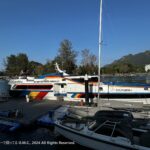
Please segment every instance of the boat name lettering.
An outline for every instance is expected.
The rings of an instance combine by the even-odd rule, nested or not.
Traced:
[[[12,84],[13,82],[13,84],[18,83],[24,83],[21,81],[11,81],[10,83]]]
[[[130,89],[116,89],[116,91],[133,91]]]
[[[35,81],[35,83],[41,83],[48,82],[50,81]]]
[[[50,80],[50,82],[59,82],[59,80]]]
[[[45,80],[43,81],[35,81],[35,83],[39,83],[50,82],[59,82],[59,80]]]

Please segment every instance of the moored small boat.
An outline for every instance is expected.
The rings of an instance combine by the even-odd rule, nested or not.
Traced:
[[[68,114],[68,110],[69,106],[65,105],[67,106],[62,106],[58,108],[55,110],[51,110],[46,114],[37,119],[36,123],[39,125],[44,126],[49,126],[47,127],[51,126],[54,126],[56,120],[59,119],[63,119],[66,114]]]
[[[11,120],[6,120],[8,119],[1,118],[0,121],[0,131],[9,132],[14,132],[21,127],[21,124],[19,122]]]
[[[143,122],[143,121],[139,123],[139,121],[134,119],[132,115],[128,112],[124,111],[98,111],[93,118],[89,121],[89,119],[87,120],[78,120],[68,118],[66,119],[56,121],[56,125],[55,129],[58,133],[71,140],[83,146],[97,150],[109,149],[114,150],[125,150],[129,149],[136,150],[149,150],[150,148],[150,131],[147,129],[143,127],[147,125],[147,122]]]

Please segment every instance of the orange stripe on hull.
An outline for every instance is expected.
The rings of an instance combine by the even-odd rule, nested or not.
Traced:
[[[82,98],[83,96],[83,94],[78,94],[74,97],[77,98]]]

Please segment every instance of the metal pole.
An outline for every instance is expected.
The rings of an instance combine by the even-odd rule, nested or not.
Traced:
[[[88,76],[86,73],[84,80],[85,80],[85,99],[86,105],[89,105],[89,87],[88,89],[89,85]]]
[[[101,57],[102,43],[102,0],[100,0],[100,11],[99,26],[99,57],[98,72],[98,100],[97,104],[99,104],[100,94],[100,87],[99,89],[100,85],[100,81],[101,77],[100,78],[101,74]]]

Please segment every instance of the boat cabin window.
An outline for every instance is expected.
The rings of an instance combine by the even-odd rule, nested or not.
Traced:
[[[103,88],[101,87],[98,88],[100,89],[98,90],[103,91]]]
[[[91,82],[98,82],[98,77],[92,77],[88,80]]]
[[[73,80],[73,81],[81,83],[85,82],[84,79],[85,78],[75,78],[71,80]]]
[[[64,88],[64,85],[62,83],[61,88]]]
[[[83,83],[85,82],[85,79],[83,78],[72,78],[72,80],[76,82]],[[90,82],[98,82],[98,77],[92,77],[87,80]]]
[[[148,90],[148,87],[144,87],[144,90]]]
[[[18,85],[17,84],[16,89],[51,89],[52,87],[52,85]]]

